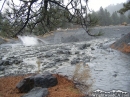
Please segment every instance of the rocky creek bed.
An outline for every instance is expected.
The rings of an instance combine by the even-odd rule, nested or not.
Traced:
[[[41,44],[33,46],[25,46],[20,43],[16,44],[9,44],[1,45],[0,48],[0,77],[14,75],[33,73],[38,73],[36,72],[42,73],[46,71],[48,71],[54,74],[59,74],[67,77],[75,82],[79,82],[79,84],[75,85],[85,94],[90,94],[94,91],[99,89],[100,90],[106,91],[119,90],[124,91],[129,93],[130,91],[130,83],[129,85],[130,79],[130,56],[123,53],[110,48],[109,46],[122,36],[126,34],[130,31],[130,27],[120,27],[116,26],[118,27],[106,27],[96,28],[92,30],[94,34],[96,32],[94,31],[102,30],[104,33],[104,35],[100,37],[94,38],[87,36],[85,37],[86,34],[81,29],[71,30],[65,33],[66,32],[58,32],[51,36],[44,39],[46,42],[47,40],[49,44]]]

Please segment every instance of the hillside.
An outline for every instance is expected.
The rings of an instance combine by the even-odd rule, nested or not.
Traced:
[[[116,11],[121,10],[119,9],[123,8],[123,3],[118,4],[114,5],[115,4],[110,5],[104,9],[107,9],[110,13],[111,14]],[[128,15],[130,12],[130,11],[129,11],[124,14],[127,16],[128,16]]]

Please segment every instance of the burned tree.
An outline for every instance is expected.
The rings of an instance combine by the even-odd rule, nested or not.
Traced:
[[[35,32],[44,34],[52,30],[54,30],[54,28],[60,27],[62,24],[66,22],[71,23],[75,23],[81,25],[89,35],[94,36],[96,36],[89,33],[88,27],[95,23],[97,21],[93,21],[89,14],[88,16],[88,11],[90,11],[87,4],[88,2],[88,0],[63,0],[65,1],[61,0],[20,0],[18,3],[20,4],[16,4],[14,0],[8,0],[10,1],[5,0],[10,9],[6,10],[6,17],[9,21],[13,30],[12,33],[14,37],[15,37],[20,34],[22,34],[26,31],[33,33]]]

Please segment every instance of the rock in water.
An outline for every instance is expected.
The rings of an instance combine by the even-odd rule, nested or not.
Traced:
[[[86,49],[86,48],[91,46],[91,44],[84,44],[80,46],[79,49],[82,50]]]
[[[36,87],[34,88],[28,93],[20,97],[46,97],[48,94],[48,89],[46,88]]]
[[[5,70],[5,66],[0,66],[0,71],[1,71]]]

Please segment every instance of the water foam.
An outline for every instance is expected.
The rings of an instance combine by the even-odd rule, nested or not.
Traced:
[[[18,36],[18,38],[22,41],[23,45],[28,46],[32,46],[40,44],[39,41],[40,40],[36,37],[32,36]],[[42,40],[41,42],[43,42]]]

